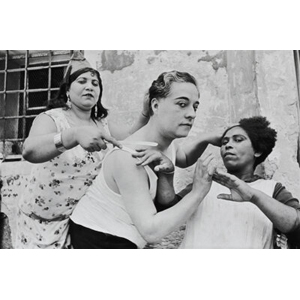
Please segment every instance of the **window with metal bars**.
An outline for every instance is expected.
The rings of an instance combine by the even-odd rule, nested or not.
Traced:
[[[6,158],[12,158],[21,159],[22,146],[25,139],[28,135],[34,118],[46,109],[47,101],[55,96],[58,90],[64,74],[66,67],[73,52],[72,50],[0,50],[0,150]]]

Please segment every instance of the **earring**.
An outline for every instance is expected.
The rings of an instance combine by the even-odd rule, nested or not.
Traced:
[[[73,108],[72,107],[72,104],[70,98],[69,94],[68,96],[67,94],[67,99],[68,99],[66,104],[69,109]]]
[[[94,113],[95,118],[99,117],[98,116],[98,107],[96,103]]]

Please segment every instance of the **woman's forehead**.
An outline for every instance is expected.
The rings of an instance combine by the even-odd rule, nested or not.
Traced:
[[[84,73],[83,73],[78,76],[77,78],[82,78],[80,77],[89,78],[97,78],[96,74],[97,73],[93,71],[89,71]]]
[[[241,135],[245,136],[249,138],[248,134],[247,133],[243,128],[239,126],[235,126],[235,127],[229,129],[224,136],[224,137],[228,137],[236,135]]]
[[[193,84],[188,82],[174,82],[171,84],[169,96],[174,97],[179,97],[185,95],[189,96],[189,98],[191,98],[194,100],[198,100],[200,95],[199,96],[199,91],[197,87]]]

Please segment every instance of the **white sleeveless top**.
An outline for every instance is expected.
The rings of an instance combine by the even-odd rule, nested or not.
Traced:
[[[75,223],[93,230],[125,238],[129,240],[138,246],[138,248],[142,248],[146,245],[146,241],[144,240],[131,219],[131,218],[126,209],[125,204],[120,194],[116,193],[109,188],[105,180],[103,169],[102,167],[99,174],[96,178],[91,186],[78,204],[71,217],[71,218]],[[148,175],[150,188],[149,188],[151,197],[154,201],[156,195],[157,187],[157,177],[153,170],[149,166],[145,166],[145,169]],[[106,159],[111,152],[109,152],[106,156],[103,162],[103,166],[105,165]],[[119,148],[115,148],[111,151],[120,150]],[[172,156],[175,156],[175,151],[172,151]],[[175,157],[171,159],[174,161]]]
[[[259,208],[253,204],[248,202],[237,202],[217,199],[217,195],[223,193],[230,193],[229,189],[217,183],[213,182],[210,191],[187,223],[185,235],[180,248],[191,249],[195,248],[200,249],[253,249],[273,248],[273,224]],[[276,183],[275,181],[260,179],[256,181],[248,184],[253,188],[259,190],[272,197]]]

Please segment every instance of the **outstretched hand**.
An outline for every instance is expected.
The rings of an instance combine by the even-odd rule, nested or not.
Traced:
[[[215,172],[216,168],[216,163],[215,158],[212,153],[211,153],[206,156],[201,156],[198,160],[195,169],[193,181],[193,190],[198,191],[202,190],[203,193],[206,194],[208,193],[211,187],[212,181],[212,177]]]
[[[122,144],[103,130],[90,126],[82,126],[77,129],[75,135],[76,133],[76,141],[87,151],[91,152],[105,150],[107,147],[107,143],[110,143],[117,147],[122,148]]]
[[[239,202],[244,202],[251,201],[251,200],[253,196],[252,188],[245,182],[235,176],[231,174],[220,171],[218,171],[214,173],[213,178],[214,181],[230,189],[231,193],[232,194],[220,194],[216,197],[219,199],[234,201]]]
[[[138,148],[139,149],[135,149],[137,153],[136,154],[132,154],[133,157],[138,158],[137,165],[145,166],[148,165],[152,165],[154,169],[155,172],[166,173],[170,173],[174,172],[175,167],[170,159],[160,151],[154,149]]]

